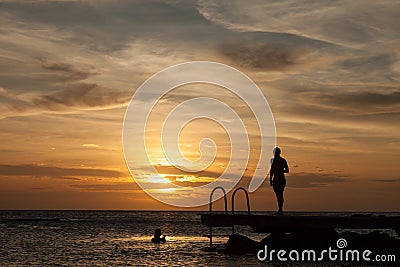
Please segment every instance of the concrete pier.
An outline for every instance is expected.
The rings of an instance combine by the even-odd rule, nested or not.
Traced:
[[[210,227],[232,227],[236,225],[246,225],[251,227],[253,231],[259,233],[288,232],[313,231],[335,229],[394,229],[399,235],[400,223],[400,216],[387,216],[365,215],[342,215],[344,216],[330,215],[323,216],[317,215],[287,215],[281,216],[257,214],[201,214],[201,223]]]

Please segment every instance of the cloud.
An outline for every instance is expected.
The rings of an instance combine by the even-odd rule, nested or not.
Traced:
[[[344,135],[348,137],[353,136],[347,140],[357,141],[358,138],[365,137],[375,138],[398,137],[393,134],[399,130],[399,125],[394,122],[399,119],[400,111],[400,88],[394,84],[385,84],[379,83],[373,84],[365,83],[361,80],[358,84],[334,84],[329,82],[321,83],[304,78],[269,83],[279,94],[269,99],[278,126],[282,127],[294,134],[283,136],[292,138],[289,142],[301,144],[308,140],[310,136],[316,137],[315,133],[318,133],[318,137],[328,140],[337,138]],[[386,142],[382,138],[380,142]]]
[[[81,179],[80,178],[72,177],[55,177],[53,178],[64,180],[65,180],[80,181]]]
[[[190,5],[177,5],[170,3],[144,1],[140,3],[134,2],[86,2],[76,1],[56,2],[52,1],[30,2],[10,2],[1,3],[0,67],[3,71],[0,86],[10,94],[6,97],[0,95],[0,118],[41,114],[46,112],[69,113],[84,110],[109,109],[126,105],[132,95],[132,90],[152,74],[171,64],[188,60],[181,59],[192,53],[187,50],[187,43],[196,44],[191,38],[181,37],[192,35],[192,30],[187,27],[189,23],[206,33],[208,22]],[[170,36],[174,34],[182,35],[176,39]],[[181,45],[179,40],[186,40]]]
[[[44,113],[71,113],[86,110],[98,110],[111,109],[126,106],[131,97],[131,92],[120,90],[114,90],[100,86],[97,84],[77,83],[70,86],[66,89],[60,90],[52,93],[39,95],[23,94],[17,95],[6,89],[0,87],[0,102],[5,104],[0,109],[0,118],[15,116],[34,115]]]
[[[289,175],[287,178],[287,187],[294,188],[311,188],[325,186],[332,183],[344,182],[347,180],[346,179],[342,177],[338,177],[334,175],[330,174],[313,173],[309,173],[301,172],[303,173],[292,174],[294,175]]]
[[[311,81],[317,81],[324,85],[329,82],[342,83],[385,83],[390,84],[397,83],[400,76],[398,45],[400,37],[399,30],[400,3],[396,1],[365,1],[361,4],[357,2],[347,1],[324,1],[296,0],[271,1],[255,0],[250,2],[234,1],[218,1],[198,0],[198,10],[205,18],[214,23],[237,33],[237,38],[245,45],[261,42],[271,42],[279,44],[284,51],[276,53],[281,56],[282,66],[290,67],[285,63],[285,58],[294,60],[289,62],[303,63],[292,66],[299,66],[299,76]],[[302,50],[311,51],[307,54],[285,53],[284,49],[293,46],[295,51]],[[288,84],[292,78],[286,75],[281,78]],[[313,68],[305,67],[314,62]],[[243,56],[241,60],[246,62],[247,58]]]
[[[281,71],[303,63],[302,57],[308,52],[303,48],[290,47],[284,44],[264,43],[248,43],[246,44],[229,44],[223,45],[220,49],[220,53],[232,61],[239,66],[244,67],[248,67],[257,69]]]
[[[92,51],[104,53],[109,53],[126,49],[133,40],[140,39],[148,39],[169,41],[178,40],[184,40],[183,36],[191,36],[191,40],[196,39],[200,41],[204,38],[200,35],[193,35],[193,28],[202,33],[206,33],[210,26],[207,20],[197,12],[192,2],[176,1],[144,1],[139,1],[68,1],[58,2],[52,1],[30,2],[14,2],[2,3],[2,13],[14,17],[19,21],[30,21],[33,25],[44,26],[50,26],[55,29],[70,42],[81,45]]]
[[[155,165],[154,167],[160,175],[164,175],[168,180],[177,185],[185,187],[185,186],[190,187],[196,187],[205,185],[215,181],[218,177],[218,181],[222,183],[227,182],[220,178],[222,171],[220,172],[210,170],[206,170],[198,172],[186,172],[177,168],[173,166],[161,165]],[[241,181],[247,183],[254,177],[249,175],[243,174]],[[225,173],[226,178],[231,176],[229,173]]]
[[[206,182],[196,182],[180,181],[173,181],[173,183],[179,186],[186,187],[197,187],[204,186],[210,183]]]
[[[92,148],[100,148],[100,146],[96,144],[84,144],[81,146],[85,147]]]
[[[79,69],[75,66],[71,64],[63,62],[45,62],[41,61],[42,65],[41,65],[44,70],[49,70],[53,73],[52,76],[53,78],[55,74],[55,79],[60,82],[75,81],[84,80],[98,73],[93,71],[94,67],[92,65],[88,70],[80,69]]]
[[[339,176],[337,173],[333,174],[327,173],[321,173],[322,169],[317,169],[318,173],[310,173],[304,172],[293,174],[291,174],[286,177],[287,181],[287,187],[292,188],[313,188],[325,186],[333,183],[344,182],[347,180],[343,175]],[[177,185],[181,186],[194,187],[202,186],[207,184],[212,181],[202,181],[202,177],[208,180],[211,178],[218,178],[220,174],[210,171],[205,171],[197,173],[186,173],[182,171],[178,170],[172,166],[158,166],[159,173],[165,173],[169,174],[167,177],[170,181]],[[252,177],[248,175],[244,175],[241,180],[242,185],[245,186]],[[193,177],[192,181],[189,177]]]
[[[108,184],[75,184],[69,185],[71,188],[82,189],[90,191],[128,191],[126,190],[133,191],[141,191],[135,183],[131,182],[129,183]]]
[[[198,0],[198,10],[203,16],[213,22],[235,31],[246,31],[255,32],[259,31],[289,33],[349,46],[362,46],[377,39],[383,42],[400,37],[397,30],[400,26],[398,18],[399,2],[395,1],[365,1],[361,3],[350,1],[324,1],[296,0],[272,1],[257,0],[245,3],[239,0],[226,2],[220,1]]]
[[[167,174],[169,179],[175,181],[174,179],[181,178],[188,175],[192,176],[196,178],[202,177],[217,178],[223,173],[219,173],[207,170],[198,172],[186,172],[173,166],[161,165],[154,165],[155,170],[156,169],[158,173],[163,174]]]
[[[27,164],[25,165],[0,165],[0,176],[23,176],[46,177],[59,178],[61,177],[65,179],[72,179],[67,176],[80,176],[101,177],[105,177],[109,178],[116,177],[121,177],[123,174],[119,171],[103,169],[77,168],[68,168],[52,166],[47,166]]]
[[[67,111],[75,108],[80,109],[101,109],[124,106],[129,100],[132,92],[111,90],[109,88],[105,88],[96,84],[84,84],[78,84],[74,87],[59,91],[52,94],[43,95],[33,99],[33,103],[42,110],[53,111],[61,111],[65,110]]]
[[[25,100],[18,96],[14,94],[10,91],[0,87],[0,119],[9,116],[13,114],[22,114],[26,113],[30,110],[32,109],[32,105],[26,102]]]
[[[324,186],[332,183],[345,182],[346,180],[343,175],[339,177],[337,173],[335,174],[321,173],[322,169],[317,169],[318,173],[310,173],[304,172],[293,174],[287,175],[287,187],[296,188],[311,188]],[[206,180],[218,178],[220,174],[210,171],[204,171],[196,173],[185,173],[185,172],[175,168],[172,166],[158,166],[157,168],[159,173],[166,173],[171,175],[165,176],[172,182],[180,186],[185,186],[196,187],[206,185],[212,181],[202,181],[202,178],[205,178]],[[253,177],[248,175],[242,176],[241,182],[247,183]],[[191,182],[190,177],[194,177]],[[189,178],[186,178],[188,174]]]
[[[357,91],[352,92],[339,92],[335,93],[327,92],[305,92],[293,97],[293,100],[297,99],[297,104],[291,103],[287,103],[280,108],[282,113],[286,115],[287,118],[313,124],[316,131],[328,133],[335,129],[343,134],[347,131],[347,136],[352,135],[354,139],[365,137],[377,137],[384,138],[386,135],[392,138],[397,136],[392,133],[399,131],[399,125],[393,122],[398,121],[400,114],[400,106],[398,101],[399,95],[397,91],[377,93],[379,92]],[[328,127],[326,130],[320,128],[321,125]],[[356,133],[361,129],[364,133]],[[335,138],[339,137],[337,132]],[[352,132],[348,132],[351,128]],[[383,133],[382,129],[386,129]]]
[[[379,182],[390,183],[400,183],[400,179],[377,179],[373,181]]]
[[[365,90],[363,91],[331,92],[323,92],[317,91],[305,92],[298,95],[298,98],[302,104],[307,103],[330,110],[332,109],[348,113],[350,109],[351,111],[357,110],[368,114],[379,111],[388,111],[392,112],[396,111],[400,111],[400,90],[394,90],[383,92],[370,92]]]

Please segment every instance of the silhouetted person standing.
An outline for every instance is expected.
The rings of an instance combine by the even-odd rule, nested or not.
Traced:
[[[284,196],[283,198],[284,189],[286,185],[286,181],[284,173],[288,173],[289,172],[289,168],[286,160],[280,156],[281,152],[280,148],[276,147],[273,152],[274,152],[274,158],[272,159],[272,163],[270,171],[270,185],[273,186],[274,191],[276,195],[277,200],[279,209],[278,210],[275,214],[278,215],[283,215],[283,210]]]

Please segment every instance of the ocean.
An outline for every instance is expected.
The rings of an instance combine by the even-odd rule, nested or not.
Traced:
[[[277,266],[264,262],[259,262],[255,254],[241,255],[229,255],[222,252],[208,252],[204,249],[209,246],[209,239],[203,235],[209,234],[209,229],[200,223],[200,212],[156,211],[0,211],[0,266],[137,266]],[[163,244],[154,244],[150,241],[156,228],[160,228],[168,241]],[[257,240],[261,240],[265,235],[251,233],[251,229],[246,227],[237,227],[235,232],[243,234]],[[222,237],[212,239],[217,246],[222,249],[228,237]],[[214,234],[230,234],[230,229],[214,229]],[[20,220],[37,218],[53,220]]]

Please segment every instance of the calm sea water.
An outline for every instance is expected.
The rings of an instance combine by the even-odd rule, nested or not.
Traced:
[[[119,211],[0,211],[0,266],[42,266],[46,265],[73,266],[79,265],[84,266],[268,266],[268,263],[259,262],[255,255],[228,255],[221,252],[207,252],[203,249],[208,246],[209,239],[203,235],[208,234],[208,228],[200,224],[200,212],[161,212]],[[154,244],[150,242],[152,236],[156,228],[160,228],[167,237],[167,242],[163,244]],[[265,236],[252,233],[250,229],[245,227],[238,227],[236,231],[259,241]],[[46,218],[61,219],[58,221],[38,221],[4,220],[15,218]],[[219,237],[214,239],[215,243],[222,248],[227,239],[226,237]],[[218,234],[230,234],[229,229],[219,229]]]

